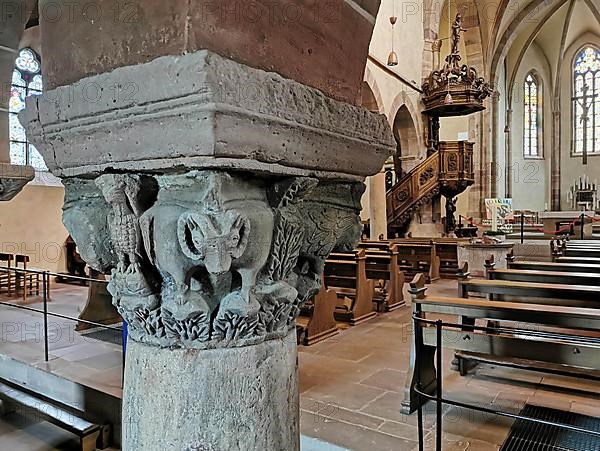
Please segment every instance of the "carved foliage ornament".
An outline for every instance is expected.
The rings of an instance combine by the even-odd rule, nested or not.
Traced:
[[[325,259],[334,248],[350,249],[358,239],[361,230],[358,212],[364,185],[357,183],[321,183],[313,178],[293,177],[273,183],[218,171],[197,171],[184,174],[152,177],[127,174],[104,174],[92,182],[66,183],[65,224],[72,229],[83,255],[92,257],[88,262],[98,270],[111,273],[109,289],[116,307],[127,322],[132,339],[165,347],[209,348],[250,344],[286,335],[291,329],[303,303],[319,289]],[[87,218],[83,230],[78,230],[81,216]],[[103,211],[97,212],[101,200]]]
[[[432,179],[435,175],[435,173],[434,168],[430,167],[426,169],[420,174],[419,181],[420,186],[424,185]]]

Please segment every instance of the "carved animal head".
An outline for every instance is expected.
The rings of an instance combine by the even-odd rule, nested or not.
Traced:
[[[204,214],[189,212],[182,214],[178,221],[178,240],[185,255],[194,261],[202,260],[208,272],[212,274],[221,274],[229,271],[233,260],[241,257],[247,247],[250,228],[250,221],[245,217],[233,209],[225,212],[214,214]]]

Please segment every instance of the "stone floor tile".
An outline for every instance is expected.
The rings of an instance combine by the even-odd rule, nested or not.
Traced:
[[[407,372],[389,369],[383,369],[378,371],[374,374],[360,381],[360,384],[378,388],[388,391],[403,392],[406,378],[406,373]]]
[[[322,440],[356,451],[374,450],[381,451],[411,451],[415,446],[417,442],[405,439],[397,437],[374,430],[334,420],[328,420],[310,413],[301,412],[301,432],[310,437],[317,437]]]
[[[387,393],[383,390],[358,384],[338,384],[332,383],[330,384],[323,384],[312,388],[303,393],[304,395],[316,400],[325,402],[325,403],[347,408],[353,410],[359,410],[364,406]]]

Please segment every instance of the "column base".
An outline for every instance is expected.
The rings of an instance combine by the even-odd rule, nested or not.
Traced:
[[[203,451],[264,449],[292,451],[299,450],[299,411],[296,334],[294,330],[284,339],[274,339],[252,346],[206,350],[184,349],[164,349],[130,340],[128,344],[123,405],[123,451]]]

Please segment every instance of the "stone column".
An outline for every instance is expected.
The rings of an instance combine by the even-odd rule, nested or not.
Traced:
[[[370,239],[374,240],[378,240],[380,235],[383,235],[386,240],[388,238],[387,233],[386,191],[385,176],[385,172],[381,172],[376,175],[369,178],[369,198],[370,232]]]
[[[385,117],[325,96],[322,92],[276,74],[250,67],[202,49],[183,56],[166,56],[144,63],[120,68],[53,89],[40,98],[30,98],[20,119],[53,173],[63,179],[66,193],[63,219],[84,258],[94,269],[112,274],[109,288],[116,306],[129,325],[130,337],[125,375],[123,423],[123,451],[240,450],[299,450],[297,367],[295,320],[303,303],[319,289],[325,259],[333,249],[351,249],[361,233],[359,214],[365,176],[377,173],[393,150],[394,140]],[[90,86],[111,95],[90,103],[81,94]],[[135,94],[131,95],[131,80],[143,80]]]
[[[553,109],[552,116],[551,167],[551,211],[561,211],[561,113],[560,109]],[[555,103],[560,104],[557,100]]]

